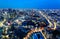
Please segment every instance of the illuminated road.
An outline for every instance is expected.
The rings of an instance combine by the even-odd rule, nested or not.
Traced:
[[[42,13],[44,12],[39,11],[40,14],[45,18],[47,18],[45,19],[49,22],[49,26],[52,26],[52,24],[48,17],[44,14]]]
[[[53,19],[50,17],[45,15],[43,12],[39,11],[40,14],[45,18],[46,18],[46,19],[49,23],[50,28],[51,27],[53,26],[55,27],[51,29],[55,30],[56,28],[56,24],[57,24],[54,20],[53,23],[48,19]]]
[[[35,32],[41,32],[42,35],[43,35],[44,39],[47,39],[45,35],[45,34],[42,33],[42,30],[45,30],[42,28],[43,29],[39,28],[35,27],[37,28],[31,29],[31,30],[27,35],[27,36],[22,39],[28,39],[32,33],[33,34]]]
[[[4,21],[0,22],[0,27],[1,27],[5,24],[3,24],[6,20],[5,18]]]

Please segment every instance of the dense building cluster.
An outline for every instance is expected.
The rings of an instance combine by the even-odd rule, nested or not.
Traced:
[[[59,15],[60,11],[60,10],[56,9],[57,10],[52,9],[54,10],[48,9],[49,10],[45,9],[40,10],[36,9],[0,9],[0,39],[59,39],[60,35],[60,13]],[[50,23],[51,21],[52,25]],[[40,12],[41,12],[41,13],[40,14]],[[42,13],[44,14],[41,14]],[[51,26],[50,27],[50,25],[51,25]]]

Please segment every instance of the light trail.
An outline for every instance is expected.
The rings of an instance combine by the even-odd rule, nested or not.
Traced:
[[[45,35],[45,34],[42,33],[43,27],[41,30],[41,28],[37,28],[37,27],[33,29],[31,29],[31,30],[27,35],[27,36],[22,39],[27,39],[35,32],[41,32],[42,36],[43,34],[44,39],[47,39]]]
[[[54,20],[54,28],[51,29],[56,30],[56,26],[57,24]]]
[[[55,26],[51,29],[56,30],[57,26],[57,25],[56,21],[53,21],[53,26]]]

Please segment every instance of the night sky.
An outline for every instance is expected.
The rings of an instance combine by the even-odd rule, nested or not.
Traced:
[[[60,7],[60,0],[0,0],[0,8],[28,8],[41,9],[59,9]]]

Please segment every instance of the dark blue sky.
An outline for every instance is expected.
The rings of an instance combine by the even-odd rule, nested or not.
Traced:
[[[49,9],[47,8],[55,9],[60,8],[60,0],[0,0],[0,8],[34,8],[38,9],[36,8],[43,9]]]

